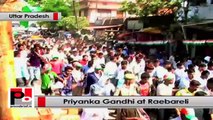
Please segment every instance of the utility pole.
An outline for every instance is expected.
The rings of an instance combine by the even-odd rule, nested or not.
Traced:
[[[73,0],[73,11],[75,18],[77,28],[78,30],[78,20],[77,16],[75,2],[76,4],[75,0]]]

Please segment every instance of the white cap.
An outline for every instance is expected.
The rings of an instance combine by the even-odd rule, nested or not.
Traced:
[[[76,48],[71,51],[77,51],[77,48]]]
[[[207,56],[203,59],[206,60],[208,62],[210,62],[211,57],[209,56]]]
[[[95,69],[104,69],[100,66],[102,65],[97,65],[96,64]]]

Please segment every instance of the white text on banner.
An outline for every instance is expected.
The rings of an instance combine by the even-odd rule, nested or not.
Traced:
[[[65,107],[66,108],[72,108],[70,107],[79,108],[89,107],[93,107],[120,108],[169,108],[185,107],[202,108],[213,108],[213,97],[201,97],[193,96],[181,97],[171,96],[165,97],[161,96],[145,97],[133,97],[110,96],[82,96],[78,96],[66,97],[60,96],[62,97],[46,96],[35,96],[35,107],[44,107],[61,108]]]

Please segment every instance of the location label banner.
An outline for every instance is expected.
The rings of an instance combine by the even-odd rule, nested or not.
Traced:
[[[181,108],[185,107],[192,108],[213,108],[213,97],[199,97],[195,96],[179,97],[174,96],[168,97],[159,96],[141,97],[142,96],[137,97],[129,96],[130,97],[116,96],[73,96],[67,97],[59,96],[35,96],[35,98],[34,103],[35,107],[40,107],[61,108],[87,108],[85,107],[94,108]]]
[[[16,12],[10,13],[12,12],[8,13],[10,12],[0,12],[0,21],[57,21],[61,19],[61,13],[59,12],[41,12],[35,13],[37,12],[30,13],[20,12]]]

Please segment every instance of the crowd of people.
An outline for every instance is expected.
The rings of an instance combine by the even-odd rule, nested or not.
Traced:
[[[58,40],[53,38],[47,38],[43,41],[29,40],[31,39],[22,40],[18,37],[14,43],[15,66],[17,87],[34,86],[37,82],[41,82],[41,87],[36,90],[37,91],[41,90],[41,92],[36,94],[64,96],[82,96],[86,95],[93,96],[202,96],[213,95],[213,62],[210,56],[205,57],[203,60],[195,60],[183,58],[177,61],[174,56],[171,56],[167,59],[158,58],[158,55],[150,57],[149,54],[144,54],[143,51],[133,51],[126,46],[115,48],[106,44],[88,44],[84,41],[72,38],[62,40]],[[178,109],[138,109],[134,108],[130,109],[122,109],[116,109],[116,111],[118,120],[124,120],[130,118],[139,118],[143,120],[152,120],[152,113],[157,114],[157,119],[162,120],[178,119],[189,120],[209,120],[213,119],[213,111],[208,109],[200,110],[190,108]],[[82,120],[104,120],[109,114],[107,109],[102,109],[86,108],[82,110],[81,117]],[[191,117],[188,118],[189,115],[185,115],[183,111],[188,111]],[[155,51],[156,53],[161,51]]]

